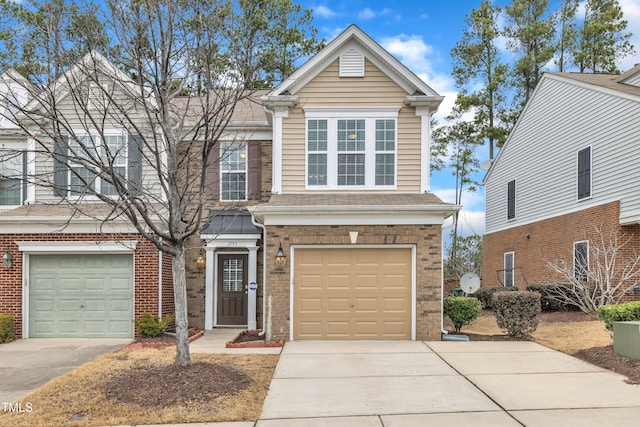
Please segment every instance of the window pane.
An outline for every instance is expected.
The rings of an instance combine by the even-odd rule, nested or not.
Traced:
[[[574,277],[579,280],[587,280],[588,270],[588,242],[575,242],[574,245]]]
[[[101,181],[101,194],[108,195],[116,195],[117,193],[116,189],[114,185],[103,178]],[[126,167],[113,167],[114,171],[116,175],[120,178],[121,184],[126,189]],[[110,182],[113,179],[109,178]]]
[[[247,160],[246,144],[242,143],[223,143],[221,146],[221,152],[222,156],[221,163],[221,169],[223,172],[236,171],[246,172],[246,158]]]
[[[119,166],[126,166],[127,156],[126,158],[125,140],[124,136],[120,135],[111,135],[105,137],[105,144],[103,144],[102,149],[103,159],[114,159],[114,165]]]
[[[327,154],[308,154],[308,185],[327,185]]]
[[[308,125],[308,151],[327,151],[327,120],[309,120]]]
[[[395,120],[376,120],[376,151],[395,151]]]
[[[514,276],[513,277],[514,264],[513,253],[505,253],[504,258],[504,286],[513,286],[514,284],[513,280]]]
[[[338,120],[337,141],[337,147],[338,151],[365,151],[365,120]]]
[[[393,154],[376,154],[376,170],[375,185],[394,185],[394,175],[395,165],[394,161],[395,155]]]
[[[365,185],[365,158],[364,154],[340,154],[338,157],[338,185],[344,186],[359,185]]]
[[[236,173],[231,172],[227,173],[222,173],[222,200],[246,200],[246,184],[245,180],[246,174],[244,173]]]
[[[243,259],[225,259],[223,262],[223,292],[239,292],[243,291]]]
[[[96,178],[96,174],[86,168],[77,166],[71,168],[70,175],[70,192],[77,194],[87,194],[87,186],[93,186]]]
[[[4,178],[0,177],[0,205],[6,206],[9,205],[21,205],[21,180],[17,179],[12,179]]]

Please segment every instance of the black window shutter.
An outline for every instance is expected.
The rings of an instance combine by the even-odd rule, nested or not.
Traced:
[[[508,182],[507,197],[507,219],[511,219],[515,218],[515,180],[511,180],[513,181]]]
[[[217,145],[211,148],[208,159],[207,158],[205,185],[205,193],[208,198],[215,200],[219,200],[220,187],[220,151]]]
[[[591,185],[590,170],[591,164],[590,147],[578,151],[578,199],[581,199],[590,196],[590,183]]]
[[[248,166],[247,170],[248,176],[248,200],[257,200],[261,198],[261,145],[259,141],[249,141],[248,146]]]
[[[64,135],[57,135],[54,139],[54,192],[55,196],[65,197],[68,193],[68,136]]]
[[[28,167],[27,162],[28,160],[27,155],[27,151],[23,151],[22,154],[22,198],[21,203],[24,204],[27,200],[27,191]]]
[[[128,139],[128,190],[133,195],[138,195],[142,188],[142,144],[141,137],[138,135],[129,134]]]

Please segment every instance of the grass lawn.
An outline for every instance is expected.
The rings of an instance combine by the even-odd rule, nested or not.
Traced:
[[[31,403],[32,411],[20,413],[0,413],[0,426],[12,427],[93,426],[204,422],[254,420],[258,419],[278,359],[278,355],[246,354],[209,354],[195,353],[191,355],[193,364],[191,368],[173,367],[175,348],[158,349],[120,350],[100,357],[50,382],[32,394],[21,400],[23,408],[27,402]]]

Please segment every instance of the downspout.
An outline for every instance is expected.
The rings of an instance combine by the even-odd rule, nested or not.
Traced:
[[[263,305],[262,312],[263,310],[262,330],[261,335],[264,335],[266,330],[266,307],[267,295],[266,288],[267,266],[267,249],[266,251],[267,232],[266,227],[262,224],[258,222],[253,213],[252,212],[251,217],[252,223],[257,227],[263,230]]]
[[[444,300],[444,239],[444,231],[445,231],[453,227],[453,221],[452,224],[447,226],[442,226],[442,236],[443,236],[441,244],[441,303],[440,305],[441,309],[441,335],[448,335],[448,331],[444,330],[444,312],[443,308]]]
[[[158,261],[158,318],[162,318],[163,313],[162,312],[162,302],[163,272],[163,253],[159,249],[158,254],[159,254]]]

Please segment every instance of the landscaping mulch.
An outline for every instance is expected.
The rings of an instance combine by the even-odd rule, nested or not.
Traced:
[[[626,382],[632,384],[640,384],[640,360],[629,358],[615,353],[612,345],[601,347],[596,347],[580,350],[572,355],[590,363],[623,375],[627,377]]]

